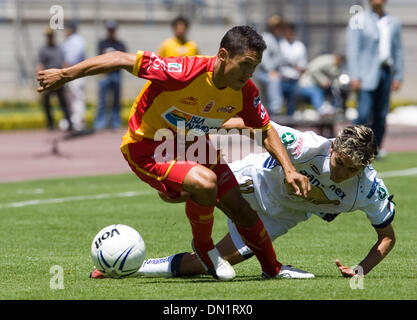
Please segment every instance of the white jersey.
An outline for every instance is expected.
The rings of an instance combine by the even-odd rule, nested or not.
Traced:
[[[278,133],[296,170],[309,178],[311,189],[306,199],[295,195],[290,186],[285,183],[285,176],[281,166],[267,153],[249,155],[243,159],[229,164],[239,184],[242,195],[259,215],[272,241],[284,234],[298,223],[307,219],[314,214],[329,222],[333,220],[339,213],[362,210],[375,228],[381,228],[390,224],[394,217],[394,204],[390,201],[388,192],[382,180],[377,177],[377,173],[370,165],[356,176],[340,183],[333,182],[330,178],[330,149],[333,139],[328,139],[311,132],[301,132],[292,128],[279,125],[271,121]],[[243,256],[252,255],[251,251],[243,242],[233,222],[228,218],[229,232],[236,247]]]
[[[307,199],[295,195],[290,186],[285,181],[285,176],[281,166],[267,153],[249,155],[242,160],[229,165],[235,174],[241,187],[241,192],[245,194],[253,190],[259,206],[263,213],[272,217],[281,215],[288,211],[301,211],[308,214],[307,219],[312,213],[322,217],[331,217],[342,212],[349,212],[357,210],[363,210],[374,227],[384,227],[392,221],[394,214],[394,204],[388,200],[389,194],[382,180],[378,178],[376,170],[369,166],[356,176],[340,183],[333,182],[330,178],[330,148],[333,140],[322,137],[312,132],[301,132],[292,128],[281,126],[271,121],[278,133],[284,145],[293,164],[298,172],[308,177],[311,185],[311,190],[308,195]]]

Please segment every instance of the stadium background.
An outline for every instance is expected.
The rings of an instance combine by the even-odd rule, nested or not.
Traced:
[[[36,85],[34,77],[38,51],[44,42],[43,31],[52,16],[49,9],[54,5],[60,5],[64,10],[64,19],[79,22],[79,32],[87,41],[87,58],[96,55],[97,41],[105,35],[104,22],[108,19],[113,19],[119,22],[118,36],[125,42],[130,52],[135,52],[139,49],[157,50],[162,40],[171,36],[170,21],[181,13],[192,21],[188,39],[196,41],[204,55],[216,55],[220,38],[232,25],[249,24],[254,26],[260,31],[265,30],[266,18],[273,13],[279,13],[283,18],[296,24],[298,29],[298,38],[306,44],[309,61],[319,54],[344,51],[347,22],[351,15],[349,10],[352,5],[368,6],[368,1],[356,0],[232,0],[228,1],[212,0],[122,0],[118,1],[104,0],[62,0],[58,1],[42,0],[0,0],[0,36],[1,46],[8,49],[0,51],[0,100],[37,100],[38,96],[34,89]],[[405,56],[405,73],[404,84],[400,92],[394,94],[394,99],[413,101],[417,100],[414,88],[417,81],[417,56],[413,53],[417,52],[417,44],[415,36],[417,32],[417,2],[413,0],[396,0],[387,2],[387,11],[400,18],[403,26],[403,41]],[[123,89],[125,98],[133,99],[143,84],[142,80],[131,81],[131,76],[125,73]],[[88,99],[94,102],[97,98],[97,79],[89,78],[87,84]],[[64,35],[63,29],[57,33],[57,42],[62,43]]]
[[[118,35],[127,45],[129,51],[134,53],[138,49],[157,50],[162,40],[171,36],[170,21],[180,14],[190,18],[192,22],[189,38],[197,42],[203,54],[213,55],[217,52],[219,40],[230,26],[247,23],[253,25],[261,32],[265,29],[266,18],[272,13],[278,13],[288,20],[297,23],[299,37],[306,45],[309,59],[326,52],[345,51],[346,25],[351,14],[349,10],[352,5],[368,6],[368,1],[325,0],[299,0],[295,1],[273,0],[252,1],[246,0],[221,1],[217,0],[122,0],[117,2],[106,0],[65,0],[59,1],[25,0],[0,0],[0,40],[4,49],[0,51],[0,142],[2,149],[1,155],[0,178],[2,182],[49,177],[116,173],[129,171],[119,151],[120,140],[124,129],[113,132],[102,132],[77,139],[65,140],[63,132],[49,132],[45,130],[45,118],[36,91],[35,70],[38,49],[44,44],[43,31],[51,18],[50,8],[57,4],[63,7],[65,20],[79,21],[79,32],[87,41],[87,57],[95,55],[97,41],[105,35],[104,21],[115,18],[119,23]],[[384,146],[388,152],[405,151],[417,151],[417,123],[416,108],[417,95],[414,89],[417,79],[417,57],[414,53],[417,49],[415,38],[417,22],[414,18],[417,11],[417,3],[413,0],[388,1],[387,10],[400,18],[403,25],[403,41],[405,50],[405,77],[403,87],[392,96],[392,106],[407,106],[394,121],[391,113],[388,119],[388,128]],[[126,119],[131,103],[144,83],[143,79],[136,79],[124,71],[122,88],[124,105],[122,116]],[[92,121],[97,103],[97,77],[89,77],[86,84],[88,100],[87,120]],[[64,30],[57,30],[57,44],[63,43]],[[354,94],[349,97],[354,104]],[[56,106],[55,111],[60,115],[60,110]],[[37,130],[14,130],[32,128]]]

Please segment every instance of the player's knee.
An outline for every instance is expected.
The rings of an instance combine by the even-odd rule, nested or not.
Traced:
[[[194,167],[187,176],[184,182],[184,189],[192,195],[198,195],[217,196],[217,178],[216,174],[212,171],[204,167],[200,166],[198,167]]]

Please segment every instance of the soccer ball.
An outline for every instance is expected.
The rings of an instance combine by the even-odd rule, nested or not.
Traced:
[[[136,272],[141,266],[145,258],[146,251],[145,242],[139,233],[134,229],[126,225],[118,224],[113,224],[115,225],[108,226],[99,231],[92,242],[91,249],[91,257],[96,268],[105,275],[114,278],[120,278],[129,276]]]

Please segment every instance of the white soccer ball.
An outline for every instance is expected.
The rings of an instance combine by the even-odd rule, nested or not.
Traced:
[[[105,275],[114,278],[122,278],[133,274],[140,268],[145,258],[146,250],[145,242],[139,233],[134,229],[126,225],[118,224],[113,224],[115,225],[108,226],[99,231],[92,242],[91,249],[91,254],[94,266]]]

